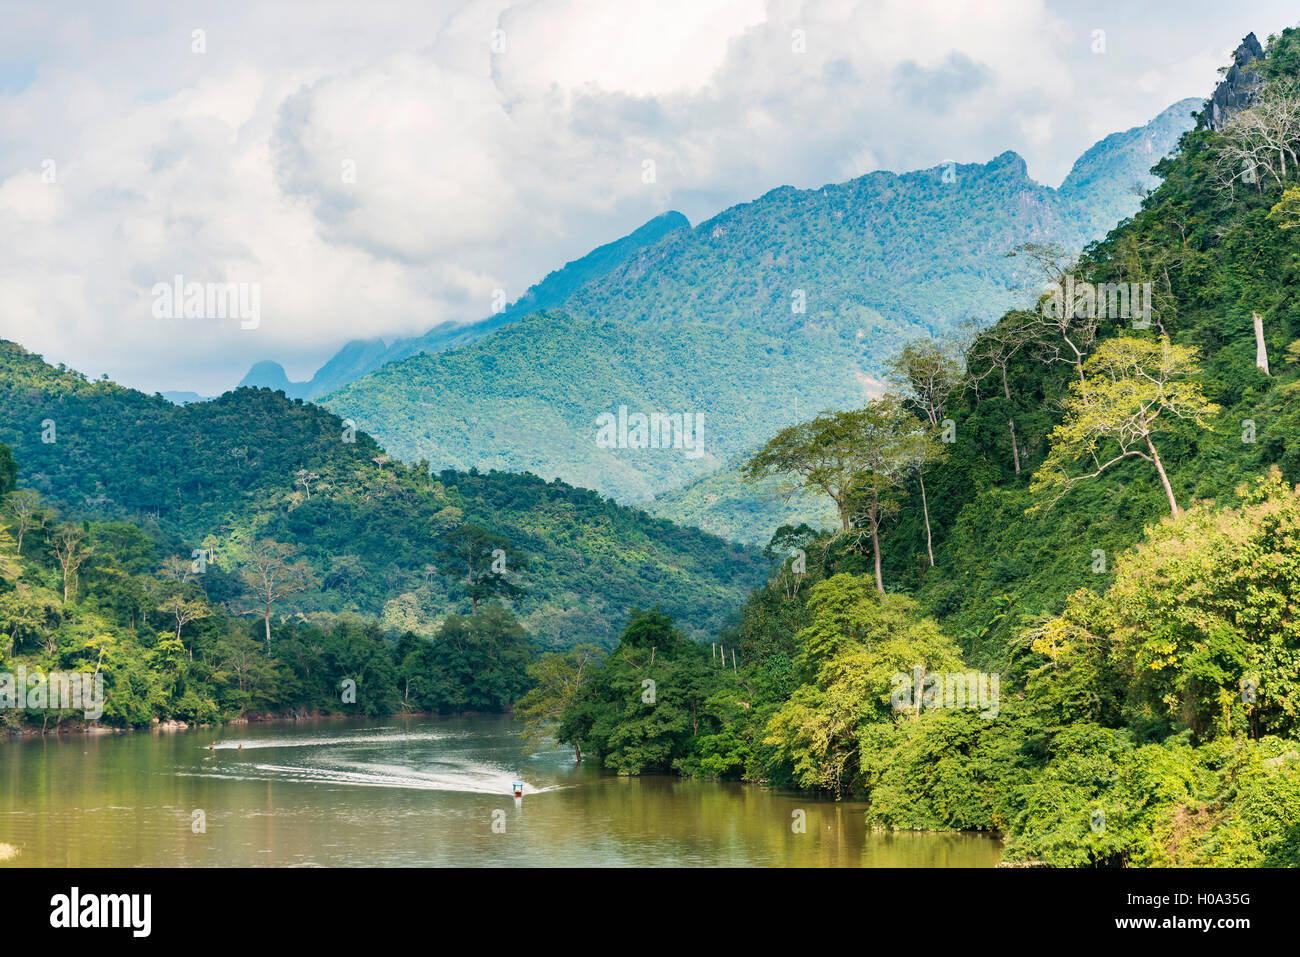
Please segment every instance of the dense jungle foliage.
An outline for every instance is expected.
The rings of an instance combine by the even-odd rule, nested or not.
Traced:
[[[1109,309],[1054,310],[1051,295],[967,339],[959,355],[919,342],[893,381],[933,445],[916,458],[887,416],[828,415],[775,435],[748,466],[754,474],[780,473],[837,508],[841,532],[785,527],[769,546],[782,563],[712,650],[682,643],[662,612],[640,614],[604,661],[545,656],[530,669],[540,681],[517,710],[534,736],[547,732],[618,773],[675,772],[865,797],[870,825],[885,828],[997,830],[1007,835],[1006,861],[1067,866],[1168,865],[1300,865],[1300,365],[1300,235],[1299,102],[1300,33],[1290,29],[1270,42],[1262,99],[1221,131],[1197,128],[1155,169],[1163,180],[1134,215],[1074,260],[1045,244],[1028,242],[1012,252],[1059,286],[1151,283],[1150,319]],[[1289,122],[1290,135],[1260,146],[1259,127]],[[1259,316],[1270,369],[1258,367],[1254,317]]]

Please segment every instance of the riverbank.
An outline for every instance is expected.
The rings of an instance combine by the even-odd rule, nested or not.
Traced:
[[[352,720],[366,716],[316,709],[295,709],[284,712],[247,712],[225,721],[193,723],[178,719],[153,719],[146,725],[119,727],[76,719],[68,719],[51,728],[44,728],[26,723],[18,726],[2,725],[0,729],[4,733],[0,740],[7,738],[81,734],[90,735],[110,735],[150,731],[158,733],[253,725],[296,724],[309,721]],[[375,720],[398,718],[464,718],[510,716],[510,711],[496,713],[468,711],[449,715],[442,715],[428,711],[397,711],[384,716],[375,716]]]
[[[517,723],[505,716],[359,718],[326,716],[318,720],[252,722],[240,728],[241,751],[230,741],[209,752],[212,732],[193,728],[169,734],[103,735],[10,749],[0,761],[0,793],[6,796],[0,839],[19,853],[3,866],[377,866],[616,867],[620,866],[993,867],[1001,856],[1001,843],[989,835],[950,833],[876,833],[866,825],[864,802],[777,791],[757,786],[660,775],[618,776],[575,765],[567,747],[523,753]],[[523,799],[513,798],[513,781],[525,782]]]
[[[53,727],[39,727],[29,723],[3,727],[4,737],[47,737],[53,735],[121,735],[142,731],[164,732],[197,731],[201,728],[219,728],[249,726],[253,724],[294,724],[324,720],[345,720],[356,719],[357,715],[334,711],[296,709],[291,711],[248,711],[223,722],[208,722],[192,723],[176,718],[153,718],[150,723],[136,726],[117,727],[79,719],[67,719]],[[382,718],[475,718],[486,715],[478,710],[452,715],[439,715],[429,711],[396,711]]]

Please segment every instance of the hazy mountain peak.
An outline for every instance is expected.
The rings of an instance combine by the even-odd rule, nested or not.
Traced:
[[[269,360],[263,360],[254,364],[250,370],[240,382],[238,387],[268,388],[273,391],[283,391],[288,398],[303,398],[305,383],[293,383],[280,363]]]

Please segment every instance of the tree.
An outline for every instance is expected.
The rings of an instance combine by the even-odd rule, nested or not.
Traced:
[[[527,674],[533,685],[532,689],[515,703],[513,715],[524,722],[523,738],[527,748],[532,749],[549,736],[573,746],[576,763],[582,764],[583,737],[576,731],[566,738],[561,729],[564,717],[588,686],[593,672],[600,667],[605,658],[604,650],[589,644],[581,644],[565,652],[544,654],[540,660],[528,667]]]
[[[783,476],[782,492],[788,498],[801,489],[816,489],[831,498],[837,508],[842,530],[847,532],[850,527],[849,495],[854,476],[859,471],[863,453],[859,437],[861,412],[826,412],[809,421],[784,428],[766,443],[741,469],[745,481],[754,482],[773,475]]]
[[[1206,399],[1199,384],[1187,378],[1200,371],[1193,348],[1171,344],[1166,337],[1156,340],[1124,337],[1108,340],[1087,360],[1085,381],[1071,383],[1070,396],[1066,399],[1064,420],[1051,432],[1051,450],[1030,485],[1033,492],[1050,492],[1049,506],[1079,481],[1095,477],[1125,458],[1136,457],[1153,464],[1167,497],[1172,516],[1179,515],[1179,507],[1153,437],[1181,420],[1205,429],[1218,407]],[[1085,458],[1096,467],[1085,474],[1071,475],[1069,468]]]
[[[171,614],[176,622],[175,638],[180,642],[182,629],[185,624],[211,616],[212,610],[208,602],[203,598],[188,599],[180,594],[173,594],[158,606],[158,611]],[[193,660],[193,649],[191,645],[187,649]]]
[[[965,380],[962,364],[950,351],[930,338],[921,338],[908,343],[895,357],[886,361],[886,377],[932,426],[937,426],[943,418],[948,401],[963,385]]]
[[[118,644],[118,640],[114,635],[106,633],[100,633],[84,640],[82,650],[93,653],[96,657],[95,669],[92,675],[92,680],[99,675],[102,668],[105,656],[109,649]]]
[[[37,492],[26,489],[13,491],[6,499],[6,509],[12,519],[17,536],[17,553],[20,557],[23,539],[27,531],[44,525],[45,517]]]
[[[533,656],[527,633],[517,619],[500,604],[488,604],[477,616],[448,615],[432,641],[412,634],[403,638],[398,647],[401,671],[407,676],[405,698],[414,697],[421,707],[442,713],[483,712],[499,713],[508,709],[529,687],[527,670]]]
[[[915,602],[906,596],[874,594],[865,577],[838,573],[815,586],[809,598],[810,623],[797,636],[799,647],[797,663],[803,682],[772,716],[763,731],[770,776],[802,788],[824,788],[840,793],[863,788],[864,737],[872,727],[887,727],[899,720],[914,720],[920,711],[903,713],[891,699],[898,673],[927,675],[962,670],[958,650],[933,621],[922,617]]]
[[[1082,383],[1084,376],[1084,361],[1096,340],[1102,310],[1093,293],[1091,298],[1074,296],[1069,272],[1070,264],[1058,247],[1033,243],[1018,247],[1018,251],[1037,263],[1048,280],[1048,292],[1040,301],[1039,309],[1031,314],[1035,323],[1028,328],[1044,362],[1067,362],[1074,366],[1077,377]]]
[[[1266,84],[1252,105],[1230,117],[1214,141],[1214,172],[1219,189],[1230,190],[1239,182],[1253,185],[1256,191],[1263,191],[1265,175],[1280,185],[1287,179],[1288,171],[1297,168],[1297,147],[1300,140],[1300,83],[1295,78],[1273,79]]]
[[[253,703],[253,694],[259,686],[271,684],[275,677],[275,670],[271,661],[259,651],[254,640],[243,634],[234,634],[224,638],[217,648],[218,671],[216,676],[229,682],[232,678],[240,693],[236,700],[241,709]]]
[[[926,466],[946,460],[946,451],[935,435],[935,430],[931,430],[923,436],[917,436],[914,442],[903,450],[900,457],[904,468],[908,474],[915,474],[921,495],[922,510],[926,535],[927,554],[930,567],[935,567],[930,517],[928,510],[928,499],[924,481],[924,471]]]
[[[194,579],[193,562],[178,556],[169,556],[164,559],[162,566],[157,573],[158,578],[165,582],[184,585]]]
[[[16,489],[17,475],[17,465],[11,451],[7,445],[0,443],[0,497],[9,493]]]
[[[302,486],[305,490],[307,499],[310,500],[311,496],[310,484],[321,477],[316,473],[307,469],[299,469],[295,474],[295,484]]]
[[[64,604],[75,594],[79,570],[94,550],[85,543],[86,533],[84,526],[70,522],[62,525],[51,540],[51,547],[62,570]]]
[[[701,736],[717,731],[717,720],[705,704],[728,673],[710,665],[710,653],[677,630],[670,617],[656,609],[633,611],[619,644],[600,667],[593,669],[588,687],[575,697],[555,732],[564,741],[584,740],[606,768],[625,774],[638,774],[648,771],[682,770],[685,761],[695,759]]]
[[[471,614],[475,615],[481,602],[494,597],[516,599],[525,595],[525,590],[508,580],[512,565],[515,570],[527,568],[527,561],[524,555],[512,548],[506,539],[472,523],[466,523],[439,534],[435,539],[434,563],[443,576],[462,583],[466,594],[471,602]]]
[[[248,550],[248,561],[240,571],[240,578],[256,599],[260,607],[253,611],[264,619],[266,650],[269,655],[271,635],[270,623],[272,607],[290,595],[306,589],[316,582],[306,561],[296,560],[297,549],[291,545],[271,540],[258,540]]]
[[[889,493],[901,486],[910,468],[931,458],[921,451],[932,441],[916,418],[904,408],[897,396],[885,395],[859,410],[823,413],[811,421],[782,429],[741,470],[746,480],[754,482],[775,474],[785,477],[784,494],[810,488],[823,492],[833,500],[839,512],[842,534],[847,534],[863,521],[872,541],[878,587],[884,591],[878,530],[886,516],[897,509]]]
[[[887,395],[870,403],[863,411],[860,433],[863,451],[860,470],[853,476],[849,497],[853,528],[866,530],[871,539],[876,587],[884,594],[880,531],[886,519],[901,507],[897,497],[908,476],[940,456],[941,451],[933,433],[926,429],[895,397]]]
[[[976,337],[967,355],[967,382],[974,390],[978,402],[979,388],[985,378],[995,372],[999,373],[1004,397],[1009,407],[1012,401],[1008,371],[1011,362],[1034,337],[1034,319],[1030,313],[1014,312],[1007,314],[1002,320]],[[1014,417],[1009,414],[1008,423],[1014,470],[1019,475],[1021,467]]]
[[[950,399],[966,382],[961,362],[933,339],[919,339],[910,343],[895,357],[886,363],[888,378],[903,391],[904,397],[920,413],[933,429],[939,429]],[[928,444],[917,451],[923,453],[913,464],[921,495],[929,564],[935,566],[928,502],[924,481],[924,465],[942,458],[942,451],[937,444]]]
[[[1149,527],[1145,539],[1116,559],[1115,580],[1102,597],[1085,589],[1071,598],[1061,616],[1050,624],[1051,633],[1067,637],[1054,643],[1053,658],[1078,656],[1081,645],[1100,649],[1105,663],[1117,676],[1114,684],[1136,712],[1156,714],[1171,724],[1188,726],[1199,739],[1244,732],[1254,738],[1267,734],[1294,736],[1300,727],[1300,625],[1294,614],[1300,594],[1300,490],[1287,485],[1275,466],[1253,483],[1237,487],[1238,506],[1223,508],[1201,503],[1186,510],[1178,520]]]
[[[764,558],[782,562],[768,583],[777,588],[789,601],[795,598],[807,576],[807,551],[817,540],[819,533],[803,522],[797,526],[785,525],[778,528],[763,551]]]
[[[1286,230],[1300,227],[1300,187],[1289,186],[1283,192],[1279,201],[1272,206],[1266,218],[1277,222],[1280,229]]]
[[[26,639],[36,643],[43,635],[54,634],[60,623],[60,615],[55,594],[44,589],[36,590],[21,584],[16,588],[0,592],[0,625],[6,636],[6,657],[16,654]]]

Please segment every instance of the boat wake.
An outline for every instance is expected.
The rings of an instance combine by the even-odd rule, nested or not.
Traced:
[[[296,748],[369,743],[408,743],[446,740],[465,736],[462,734],[429,731],[425,732],[409,732],[390,734],[364,734],[330,737],[298,737],[233,739],[217,742],[215,746],[201,745],[204,750],[241,750],[247,751],[271,748]]]
[[[209,753],[197,767],[176,769],[179,776],[212,778],[236,781],[263,781],[319,785],[404,789],[499,795],[512,795],[514,782],[519,781],[519,769],[471,755],[454,743],[463,734],[430,731],[377,734],[278,737],[226,740],[204,750],[225,752],[221,757]],[[524,782],[524,796],[562,789],[568,785],[535,785]],[[290,748],[280,761],[254,758],[251,753]],[[233,751],[245,760],[230,760]]]

